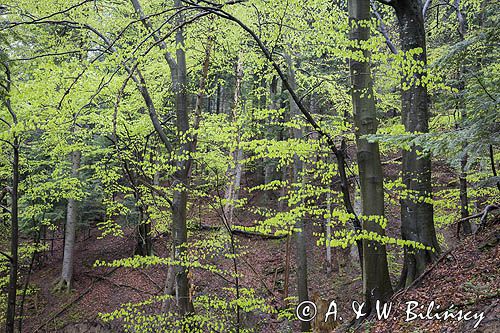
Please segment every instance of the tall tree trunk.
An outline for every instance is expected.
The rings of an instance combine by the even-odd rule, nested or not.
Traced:
[[[177,28],[175,40],[177,45],[175,59],[167,50],[167,46],[158,33],[154,32],[150,23],[147,19],[142,10],[139,0],[131,0],[135,10],[141,19],[143,24],[152,34],[159,48],[164,51],[164,57],[170,67],[173,91],[175,95],[176,124],[180,145],[177,156],[187,156],[176,163],[176,171],[174,175],[173,187],[175,188],[171,205],[172,215],[172,232],[173,236],[172,255],[174,259],[182,258],[186,251],[187,237],[187,227],[186,222],[188,191],[192,158],[191,154],[195,148],[195,141],[190,137],[186,137],[189,130],[187,72],[184,48],[184,36],[182,27]],[[192,304],[189,299],[189,286],[186,269],[180,265],[169,268],[165,291],[169,293],[175,293],[178,308],[181,315],[193,311]],[[169,148],[170,144],[166,139],[163,130],[156,118],[152,117],[153,124],[164,144]],[[177,23],[180,27],[184,20],[181,12],[177,16]],[[182,0],[175,0],[173,5],[177,8],[182,8]],[[164,308],[169,307],[164,303]]]
[[[461,218],[463,219],[469,216],[469,211],[468,206],[469,202],[468,198],[467,181],[467,173],[466,168],[468,156],[465,152],[461,159],[460,167],[459,184],[460,208]],[[461,111],[461,120],[463,124],[467,117],[466,102],[464,97],[465,91],[465,82],[464,77],[465,67],[465,63],[461,63],[459,69],[459,75],[458,82],[459,80],[458,90],[459,100],[458,104]],[[460,1],[456,0],[455,4],[457,11],[457,20],[459,24],[459,32],[461,41],[464,41],[467,30],[467,23],[465,18],[462,14],[460,7]],[[468,220],[460,223],[464,234],[467,235],[472,233],[471,222]],[[466,149],[466,143],[464,143],[463,148]]]
[[[308,292],[307,251],[307,241],[304,218],[299,218],[296,224],[297,231],[296,234],[297,262],[297,286],[299,303],[309,300]],[[292,183],[299,187],[300,177],[303,167],[303,163],[297,155],[294,156],[292,179]],[[295,75],[295,71],[293,67],[293,63],[290,55],[286,55],[286,59],[288,68],[288,79],[291,89],[296,90],[297,87]],[[290,116],[292,119],[300,115],[300,111],[294,100],[290,96],[289,100],[290,106]],[[301,331],[306,332],[311,330],[310,322],[306,321],[301,321]],[[293,138],[298,140],[302,138],[302,130],[295,128],[292,131]]]
[[[330,187],[327,193],[326,200],[328,216],[325,222],[326,247],[326,270],[327,274],[330,274],[332,270],[332,249],[331,244],[330,244],[332,239],[331,222],[331,215],[333,210],[332,208]]]
[[[370,69],[370,51],[357,46],[352,50],[356,52],[356,58],[350,59],[350,68],[352,87],[352,98],[354,118],[356,130],[357,158],[359,173],[361,196],[362,220],[362,227],[364,232],[373,232],[380,235],[386,235],[384,230],[377,220],[384,217],[384,204],[383,175],[378,143],[371,143],[362,136],[376,133],[378,124],[376,116],[375,102],[373,92],[373,82]],[[385,245],[369,239],[363,239],[363,291],[368,312],[374,311],[377,299],[384,302],[392,295],[392,288],[389,275]],[[370,19],[370,1],[358,0],[351,0],[348,7],[351,26],[350,38],[358,45],[363,45],[363,41],[367,41],[370,37],[370,28],[363,25],[364,22],[368,23]]]
[[[467,186],[467,173],[465,168],[467,163],[467,154],[465,154],[461,159],[459,182],[460,209],[461,217],[463,219],[469,216],[469,212],[468,205],[469,204]],[[472,229],[470,221],[467,220],[460,223],[464,234],[468,235],[472,233]]]
[[[176,259],[183,258],[186,252],[187,238],[187,231],[186,218],[188,193],[190,168],[191,168],[193,144],[186,136],[189,130],[188,95],[186,62],[184,48],[184,40],[183,29],[179,28],[176,33],[176,40],[177,46],[176,53],[177,71],[176,80],[174,83],[174,89],[176,97],[176,125],[181,144],[178,154],[179,157],[188,154],[187,158],[182,160],[177,163],[177,169],[173,186],[176,188],[173,195],[172,206],[172,222],[174,255]],[[180,313],[182,315],[192,311],[192,305],[189,301],[189,290],[187,274],[187,269],[180,265],[175,267],[175,286],[176,298]],[[174,5],[178,8],[182,7],[182,1],[176,0]],[[183,16],[179,14],[178,24],[183,23]]]
[[[227,172],[230,183],[226,190],[225,197],[226,203],[224,207],[224,214],[228,224],[231,226],[233,221],[234,211],[234,206],[239,197],[239,192],[242,174],[242,167],[241,162],[243,158],[243,151],[240,146],[241,138],[241,130],[239,122],[238,124],[239,115],[241,92],[241,87],[242,79],[244,74],[243,69],[243,64],[240,56],[238,58],[236,72],[236,81],[233,101],[232,116],[232,120],[236,125],[236,148],[230,153],[233,161],[234,167],[229,166]]]
[[[401,287],[410,285],[437,256],[439,249],[433,221],[433,204],[421,198],[432,199],[431,170],[431,160],[429,155],[421,156],[422,147],[412,146],[409,151],[403,150],[402,169],[402,180],[407,194],[401,200],[401,231],[403,239],[419,242],[435,250],[418,250],[409,247],[405,248],[405,256],[403,270],[400,282]],[[403,73],[402,88],[402,121],[408,133],[428,133],[429,112],[427,88],[422,82],[427,62],[425,32],[422,11],[422,4],[420,0],[397,0],[393,5],[398,20],[402,50],[406,52],[419,48],[422,50],[413,55],[414,59],[424,66],[424,72],[411,73],[411,78],[408,73]]]
[[[78,218],[78,204],[76,200],[72,198],[69,198],[67,206],[67,214],[65,230],[65,238],[62,270],[61,277],[59,282],[58,289],[65,291],[70,291],[72,286],[72,281],[74,261],[75,238],[76,232],[76,226]],[[75,151],[71,153],[71,176],[74,178],[78,178],[81,161],[81,151]]]
[[[467,173],[466,168],[468,156],[465,152],[461,159],[460,164],[459,187],[460,206],[460,210],[461,218],[463,219],[469,216],[469,212],[468,205],[469,205],[467,183]],[[465,83],[463,80],[463,65],[461,65],[459,73],[460,77],[459,78],[459,106],[461,110],[462,118],[462,123],[467,117],[467,112],[466,112],[464,96],[463,96],[465,88]],[[472,232],[471,224],[469,220],[459,222],[464,234],[467,235],[471,234]],[[464,150],[466,147],[466,143],[463,146]]]
[[[18,202],[19,198],[20,167],[19,162],[19,137],[14,133],[12,144],[13,159],[12,164],[12,189],[5,188],[0,195],[0,202],[9,191],[11,196],[11,223],[10,246],[9,269],[9,279],[7,295],[6,324],[6,333],[13,333],[15,329],[16,303],[17,299],[18,264],[19,230]],[[17,115],[13,110],[10,99],[11,83],[11,73],[8,63],[1,63],[5,68],[6,80],[2,86],[5,90],[5,96],[4,103],[12,119],[12,124],[18,124]]]
[[[241,162],[243,159],[243,150],[238,146],[231,154],[233,160],[234,166],[233,168],[229,167],[227,172],[230,179],[230,183],[227,188],[225,195],[226,203],[224,207],[224,213],[228,223],[230,226],[233,224],[234,216],[234,208],[236,203],[239,198],[239,192],[241,183],[242,173],[243,168]],[[239,145],[239,138],[237,144]]]
[[[19,193],[18,189],[19,183],[19,141],[17,137],[15,137],[13,143],[12,184],[11,195],[11,229],[10,260],[9,279],[7,300],[6,321],[6,333],[13,333],[15,329],[16,301],[17,296],[18,264],[19,231],[18,205]],[[7,100],[9,110],[10,108],[10,100]]]

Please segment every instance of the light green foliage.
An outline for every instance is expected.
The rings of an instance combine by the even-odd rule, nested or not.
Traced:
[[[5,142],[18,135],[21,143],[21,232],[34,236],[42,227],[57,228],[65,218],[64,204],[69,199],[80,201],[86,213],[98,216],[99,237],[124,236],[146,223],[151,226],[150,236],[167,239],[171,234],[171,200],[174,192],[185,185],[173,184],[179,162],[192,158],[188,211],[190,232],[184,256],[175,260],[157,255],[126,257],[116,261],[98,260],[94,266],[134,268],[179,265],[196,272],[203,271],[232,284],[243,275],[225,267],[248,253],[237,241],[231,250],[231,239],[220,218],[226,205],[234,205],[239,216],[251,216],[251,224],[234,223],[230,228],[266,235],[294,235],[298,219],[317,224],[328,220],[334,231],[329,242],[323,232],[314,232],[317,245],[345,248],[362,239],[375,240],[392,248],[425,249],[425,245],[365,231],[356,233],[349,222],[354,218],[343,208],[338,169],[327,143],[301,116],[291,115],[289,95],[252,38],[233,23],[213,15],[201,17],[183,26],[188,76],[190,131],[182,136],[177,133],[171,70],[159,45],[137,17],[130,1],[72,1],[52,0],[42,5],[34,0],[6,1],[10,13],[0,18],[2,24],[45,17],[57,11],[62,11],[41,21],[11,27],[12,34],[0,33],[0,60],[10,59],[13,87],[10,98],[19,123],[11,127],[0,121],[0,185],[8,184],[11,176],[11,147]],[[469,25],[463,40],[456,36],[446,38],[458,25],[444,10],[427,20],[429,67],[414,59],[423,49],[389,54],[377,18],[359,24],[370,27],[374,36],[360,45],[348,38],[349,24],[345,3],[314,0],[254,0],[222,7],[256,32],[286,74],[288,56],[296,75],[297,93],[325,133],[329,134],[338,146],[343,139],[348,146],[347,170],[352,187],[357,188],[350,82],[347,58],[363,60],[362,52],[352,50],[353,46],[370,51],[379,128],[369,139],[380,143],[381,154],[388,159],[415,145],[457,170],[464,153],[468,155],[469,208],[494,202],[497,192],[487,154],[490,143],[495,148],[494,160],[499,161],[498,111],[500,66],[498,60],[496,24],[499,18],[492,3],[483,8],[481,0],[460,1]],[[157,311],[168,296],[155,297],[128,304],[100,318],[106,321],[118,321],[130,332],[182,331],[189,332],[235,332],[235,312],[277,315],[258,291],[240,285],[238,299],[234,287],[193,295],[195,314],[181,319],[174,313]],[[458,191],[452,186],[437,190],[433,198],[416,196],[402,186],[401,178],[384,179],[386,206],[398,206],[402,197],[434,204],[437,229],[447,227],[457,220]],[[432,96],[430,133],[406,133],[400,119],[400,92],[413,84],[426,86]],[[164,40],[167,51],[175,55],[173,1],[140,1],[149,22]],[[157,137],[138,85],[124,67],[140,70],[166,136],[173,148],[171,153]],[[199,92],[204,57],[210,42],[211,51],[201,117],[194,119],[194,98]],[[241,183],[239,200],[227,200],[224,193],[233,180],[231,172],[239,162],[247,176]],[[244,71],[238,105],[234,105],[235,66],[240,60]],[[71,177],[70,152],[83,152],[79,179]],[[181,144],[196,136],[198,145],[192,156],[177,151]],[[395,17],[389,7],[376,5],[388,26],[395,27]],[[27,241],[21,248],[23,266],[36,247]],[[0,288],[6,286],[7,261],[0,261]],[[359,216],[360,220],[373,220],[384,228],[390,221],[380,216]],[[273,169],[267,183],[256,181],[252,176],[264,173],[266,166]],[[296,159],[305,165],[294,183],[291,173]],[[293,320],[293,301],[277,317]],[[7,108],[0,107],[0,118],[10,120]],[[460,89],[457,76],[463,68],[464,89]],[[188,9],[183,13],[189,19],[201,12]],[[399,45],[394,28],[388,30],[394,44]],[[234,151],[243,150],[243,159],[235,162]],[[216,228],[209,232],[196,230],[199,225]],[[295,139],[291,132],[302,128],[302,137]],[[276,200],[259,200],[264,195],[277,196]],[[8,213],[0,212],[1,221],[9,221]],[[278,82],[272,94],[269,88],[273,80]],[[389,263],[397,268],[394,254]],[[333,209],[327,210],[327,195]],[[90,223],[87,215],[80,224]],[[407,81],[400,87],[402,76]]]
[[[264,299],[257,296],[254,290],[245,288],[240,290],[241,294],[239,299],[234,299],[234,289],[228,289],[224,290],[229,294],[222,298],[216,295],[202,295],[196,298],[194,305],[198,312],[184,318],[178,318],[170,314],[163,314],[158,311],[162,302],[169,298],[168,296],[157,296],[138,303],[132,303],[124,304],[118,309],[110,313],[100,314],[100,318],[106,321],[119,320],[123,322],[123,326],[126,332],[156,332],[160,331],[197,333],[216,332],[237,332],[232,322],[237,307],[245,314],[255,312],[272,313],[275,311],[265,303]],[[256,332],[257,327],[239,328],[239,332]]]

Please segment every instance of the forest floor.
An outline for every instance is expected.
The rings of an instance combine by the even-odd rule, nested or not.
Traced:
[[[443,253],[438,261],[428,269],[417,283],[409,288],[398,292],[391,299],[394,309],[389,320],[373,321],[364,325],[374,332],[500,332],[500,255],[499,251],[500,233],[500,216],[486,224],[476,235],[472,235],[461,241],[457,245]],[[426,314],[430,304],[433,300],[437,306],[429,312],[433,320],[428,319],[407,321],[406,309],[408,301],[414,301],[424,308],[412,312]],[[445,310],[458,314],[461,310],[464,317],[471,320],[456,320],[451,317],[443,321]],[[477,327],[474,327],[480,317],[472,318],[474,314],[484,313],[484,318]]]
[[[133,229],[125,229],[125,237],[108,236],[98,240],[100,232],[96,229],[92,229],[89,237],[82,234],[77,242],[73,290],[67,294],[53,294],[52,287],[60,273],[62,257],[62,241],[56,242],[53,250],[31,276],[31,284],[36,290],[27,297],[23,310],[27,317],[23,323],[23,332],[92,332],[96,333],[121,332],[119,322],[102,323],[97,315],[115,310],[125,303],[142,301],[163,292],[167,269],[164,265],[138,269],[94,267],[95,260],[109,261],[132,256],[136,242]],[[500,275],[498,243],[500,236],[500,219],[488,223],[477,235],[458,241],[454,235],[454,226],[445,231],[448,245],[444,255],[421,280],[417,285],[392,297],[395,320],[366,322],[356,331],[383,332],[472,332],[475,320],[465,321],[416,320],[405,323],[404,306],[409,299],[426,305],[435,300],[442,310],[453,304],[455,309],[478,312],[484,311],[485,316],[477,332],[499,332],[499,305]],[[242,287],[255,289],[257,295],[266,299],[270,305],[277,309],[285,307],[284,282],[286,239],[266,239],[258,236],[236,235],[239,245],[246,253],[239,259],[239,269],[242,276],[240,283]],[[352,313],[351,302],[355,300],[362,301],[360,271],[354,249],[335,250],[333,268],[331,274],[326,274],[325,249],[314,245],[311,240],[309,259],[309,291],[324,301],[335,300],[339,306],[338,313]],[[298,332],[298,323],[291,324],[272,315],[251,314],[243,317],[246,325],[255,326],[258,332]],[[207,271],[195,269],[192,282],[197,295],[223,292],[224,288],[232,287],[227,281]],[[292,238],[290,272],[289,295],[295,295],[294,243]],[[160,256],[166,256],[168,251],[165,239],[158,237],[154,243],[155,253]],[[228,259],[212,258],[220,269],[232,270],[232,264]],[[218,229],[198,230],[195,238],[217,236]],[[249,215],[241,215],[237,224],[250,225],[254,218]],[[204,216],[203,225],[220,225],[216,217]],[[395,286],[401,265],[395,264],[390,268]],[[387,232],[391,237],[398,234],[398,225],[390,224]],[[347,317],[337,331],[352,331],[353,327],[346,327]],[[398,207],[394,207],[386,213],[397,219]],[[263,198],[248,196],[250,202],[261,203]],[[321,226],[315,226],[311,233],[320,231]]]

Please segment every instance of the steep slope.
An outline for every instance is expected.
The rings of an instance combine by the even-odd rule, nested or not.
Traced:
[[[445,252],[438,261],[425,273],[421,279],[408,289],[396,293],[392,300],[393,309],[388,320],[374,320],[362,326],[372,332],[500,332],[500,304],[499,300],[500,292],[500,255],[499,251],[500,233],[500,218],[498,214],[482,227],[477,234],[468,237],[459,242],[454,248]]]

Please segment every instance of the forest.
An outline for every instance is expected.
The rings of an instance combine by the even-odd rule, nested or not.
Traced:
[[[21,332],[201,332],[239,333],[252,332],[500,332],[500,111],[500,2],[493,0],[49,0],[0,0],[0,314],[0,325],[6,333]]]

